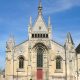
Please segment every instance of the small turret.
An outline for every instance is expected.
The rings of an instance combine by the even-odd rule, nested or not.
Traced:
[[[7,53],[8,51],[12,51],[12,50],[15,45],[15,41],[13,36],[11,34],[7,42],[6,43],[6,49]]]
[[[48,22],[48,26],[49,38],[52,39],[52,29],[50,17],[49,15]]]
[[[67,36],[65,44],[66,48],[70,50],[74,48],[74,43],[70,33],[69,31],[67,34]]]
[[[71,44],[74,45],[70,32],[67,34],[67,37],[66,42]]]
[[[31,34],[32,28],[32,17],[30,15],[30,20],[28,28],[29,40],[31,38]]]

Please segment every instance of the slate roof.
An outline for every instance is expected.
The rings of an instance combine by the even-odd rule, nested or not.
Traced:
[[[76,49],[76,53],[79,54],[80,52],[80,44],[79,44]]]

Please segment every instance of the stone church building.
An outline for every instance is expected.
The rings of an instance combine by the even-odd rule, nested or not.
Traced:
[[[5,68],[2,72],[0,76],[0,80],[80,80],[80,48],[80,44],[76,49],[70,33],[67,34],[66,40],[64,44],[65,45],[62,45],[53,40],[52,39],[52,27],[50,19],[50,17],[49,16],[48,23],[49,24],[46,24],[43,18],[42,9],[42,5],[40,0],[39,4],[38,9],[38,15],[33,26],[32,22],[32,18],[30,16],[30,22],[28,28],[28,40],[26,40],[23,42],[17,45],[15,45],[15,41],[14,41],[13,37],[10,37],[6,44],[6,57]]]

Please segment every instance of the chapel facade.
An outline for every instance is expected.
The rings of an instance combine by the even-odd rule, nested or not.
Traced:
[[[0,80],[80,80],[80,62],[80,50],[79,46],[78,49],[75,49],[74,43],[73,41],[70,33],[67,34],[66,40],[64,44],[65,45],[62,45],[53,40],[52,39],[52,27],[50,19],[50,16],[48,20],[48,25],[46,25],[46,24],[43,17],[42,10],[42,5],[40,0],[39,4],[38,9],[38,15],[36,20],[35,21],[34,26],[32,23],[32,19],[30,16],[30,22],[28,28],[28,40],[26,40],[23,42],[17,45],[15,45],[15,41],[14,41],[13,37],[10,37],[8,41],[6,43],[6,57],[5,72],[0,77],[1,78]]]

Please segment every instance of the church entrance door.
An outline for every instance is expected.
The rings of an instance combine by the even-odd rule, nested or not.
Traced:
[[[37,80],[43,80],[43,70],[41,69],[37,69]]]

